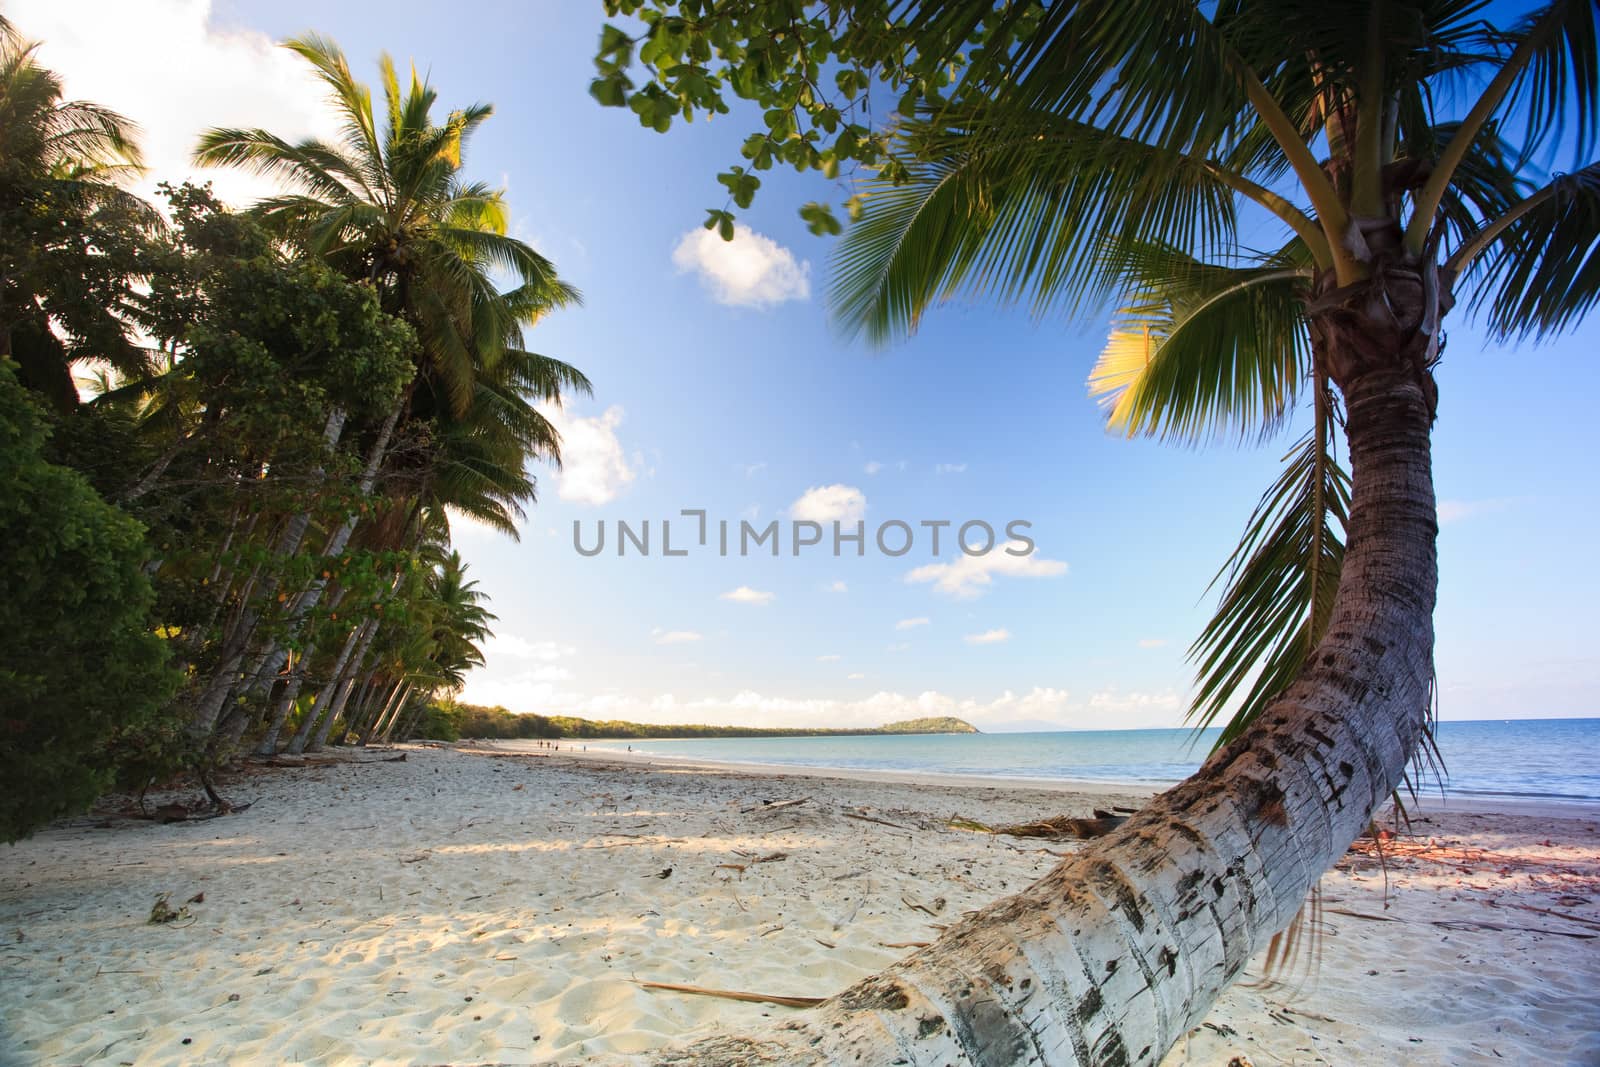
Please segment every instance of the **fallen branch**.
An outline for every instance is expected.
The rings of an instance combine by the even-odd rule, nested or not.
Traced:
[[[767,813],[806,803],[812,798],[808,796],[800,798],[764,804],[755,808],[743,809],[743,813],[749,813],[754,812]]]
[[[796,1008],[811,1008],[820,1004],[827,998],[813,997],[799,997],[761,994],[747,992],[722,990],[683,984],[642,981],[638,983],[642,988],[655,989],[753,1003],[764,1003]]]

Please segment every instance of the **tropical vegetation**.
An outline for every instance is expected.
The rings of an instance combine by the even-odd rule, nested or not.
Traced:
[[[468,176],[465,150],[493,109],[482,103],[440,114],[436,90],[414,72],[404,84],[387,56],[379,62],[381,113],[334,43],[312,35],[287,43],[321,78],[344,127],[337,142],[290,142],[264,130],[211,130],[196,149],[199,161],[268,174],[283,191],[238,211],[203,188],[162,186],[159,206],[130,194],[124,179],[141,172],[137,128],[111,110],[65,99],[61,84],[12,25],[0,21],[0,448],[5,454],[3,527],[14,554],[0,593],[14,635],[0,661],[0,761],[9,784],[0,835],[14,840],[50,818],[83,808],[112,783],[138,790],[181,773],[196,773],[219,805],[211,770],[247,751],[264,756],[407,736],[437,697],[459,691],[495,619],[451,540],[451,522],[472,521],[511,534],[536,493],[531,462],[560,463],[560,437],[537,408],[590,389],[571,365],[527,350],[525,332],[544,315],[580,299],[547,259],[510,235],[502,192]]]
[[[1196,775],[1026,891],[956,925],[936,943],[775,1034],[714,1040],[693,1051],[698,1061],[1157,1063],[1257,950],[1294,918],[1307,894],[1427,751],[1432,710],[1437,518],[1429,448],[1448,319],[1466,313],[1504,340],[1534,340],[1575,328],[1600,296],[1600,61],[1595,0],[1550,0],[1518,14],[1475,0],[1373,0],[1339,6],[1274,0],[832,1],[720,6],[693,0],[610,0],[591,94],[659,131],[698,115],[758,111],[738,164],[718,176],[728,200],[705,220],[726,237],[772,166],[850,174],[849,225],[833,259],[832,309],[843,326],[885,341],[919,328],[934,305],[962,298],[1026,304],[1039,317],[1114,307],[1111,337],[1088,379],[1115,432],[1195,443],[1305,427],[1222,572],[1217,612],[1191,649],[1198,673],[1195,720],[1224,722],[1223,743]],[[843,230],[829,204],[807,203],[800,213],[819,234]]]

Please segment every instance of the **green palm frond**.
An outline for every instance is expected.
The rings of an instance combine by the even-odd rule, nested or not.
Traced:
[[[1227,714],[1219,746],[1235,738],[1293,678],[1327,626],[1342,565],[1352,482],[1335,457],[1335,429],[1326,385],[1321,383],[1316,425],[1286,458],[1284,471],[1259,501],[1235,550],[1212,584],[1225,583],[1216,611],[1188,653],[1198,670],[1197,689],[1188,715],[1198,728],[1208,727]]]
[[[311,196],[333,204],[347,203],[359,196],[371,196],[372,192],[358,164],[337,147],[315,140],[290,143],[265,130],[216,128],[202,134],[194,154],[195,161],[201,165],[237,167],[256,174],[285,180]]]
[[[1105,245],[1170,245],[1204,253],[1233,244],[1235,223],[1234,194],[1198,160],[1078,123],[1038,114],[1028,123],[1008,119],[1000,134],[967,132],[984,127],[989,111],[963,112],[959,126],[912,122],[901,133],[914,156],[925,161],[867,185],[865,216],[848,231],[836,254],[831,303],[835,315],[851,330],[865,329],[875,342],[914,328],[927,306],[963,293],[1013,303],[1029,297],[1035,312],[1108,295],[1107,278],[1096,269]]]
[[[1530,60],[1521,73],[1509,99],[1507,112],[1525,116],[1525,132],[1522,140],[1525,159],[1553,140],[1569,137],[1578,158],[1587,157],[1595,145],[1595,131],[1600,119],[1600,16],[1594,0],[1555,0],[1525,16],[1508,35],[1511,42],[1520,44],[1525,38],[1537,42]]]
[[[1116,246],[1107,253],[1107,273],[1129,280],[1133,287],[1089,379],[1089,392],[1101,400],[1111,428],[1128,434],[1173,437],[1194,441],[1229,432],[1242,435],[1267,433],[1283,423],[1311,369],[1303,308],[1310,271],[1286,257],[1254,267],[1229,267],[1206,263],[1167,246]]]
[[[1485,247],[1469,241],[1461,251],[1462,257],[1477,261],[1465,264],[1473,289],[1473,310],[1482,314],[1491,331],[1502,338],[1530,339],[1572,328],[1600,299],[1600,163],[1594,163],[1574,173],[1559,176],[1502,215],[1503,225],[1484,227]]]

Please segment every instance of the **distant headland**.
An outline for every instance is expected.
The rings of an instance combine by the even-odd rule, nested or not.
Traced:
[[[594,739],[803,737],[928,734],[975,734],[981,732],[965,720],[953,717],[924,717],[893,722],[872,728],[770,728],[700,724],[658,724],[512,712],[502,707],[456,704],[449,711],[457,737],[472,739]]]

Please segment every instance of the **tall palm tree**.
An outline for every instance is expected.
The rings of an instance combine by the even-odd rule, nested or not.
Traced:
[[[1195,647],[1203,679],[1196,709],[1207,720],[1238,707],[1227,741],[1196,774],[1029,888],[955,925],[933,945],[838,996],[770,1039],[718,1039],[697,1050],[698,1061],[981,1063],[1157,1063],[1268,939],[1292,920],[1310,890],[1399,785],[1431,722],[1437,518],[1429,449],[1444,318],[1461,302],[1501,337],[1538,338],[1572,328],[1600,297],[1600,168],[1588,155],[1600,130],[1600,58],[1595,0],[1554,0],[1507,24],[1491,24],[1479,0],[1375,0],[1335,5],[1273,0],[1063,0],[1038,4],[937,1],[827,4],[791,68],[773,37],[760,57],[798,92],[819,34],[858,67],[880,61],[919,104],[895,130],[890,156],[837,256],[833,303],[843,321],[881,339],[913,330],[931,304],[962,295],[1070,309],[1119,297],[1123,308],[1090,383],[1121,432],[1188,439],[1274,428],[1309,397],[1313,428],[1257,511],[1231,569],[1219,613]],[[686,85],[685,42],[728,37],[687,3],[680,17],[647,22],[663,80]],[[618,95],[626,77],[604,64],[596,95]],[[1575,160],[1567,174],[1541,172],[1556,151]],[[632,41],[616,33],[601,43],[631,55]],[[746,68],[741,95],[767,73]],[[1333,461],[1342,435],[1349,475]]]
[[[333,41],[310,33],[284,45],[314,66],[345,126],[337,143],[310,139],[293,144],[265,130],[213,129],[202,136],[195,160],[206,165],[238,166],[285,181],[295,191],[263,200],[255,209],[262,217],[353,278],[365,278],[382,287],[386,309],[407,319],[418,329],[424,352],[423,382],[443,393],[444,403],[460,414],[471,404],[477,368],[494,364],[532,306],[546,310],[578,302],[578,292],[558,278],[553,264],[525,243],[508,235],[509,212],[501,191],[462,178],[462,156],[472,135],[493,114],[491,105],[477,104],[453,111],[439,124],[432,115],[438,93],[414,72],[403,94],[393,60],[385,54],[378,63],[386,112],[383,126],[376,120],[370,88],[355,79],[342,52]],[[495,272],[510,273],[517,285],[507,293],[496,287]]]

